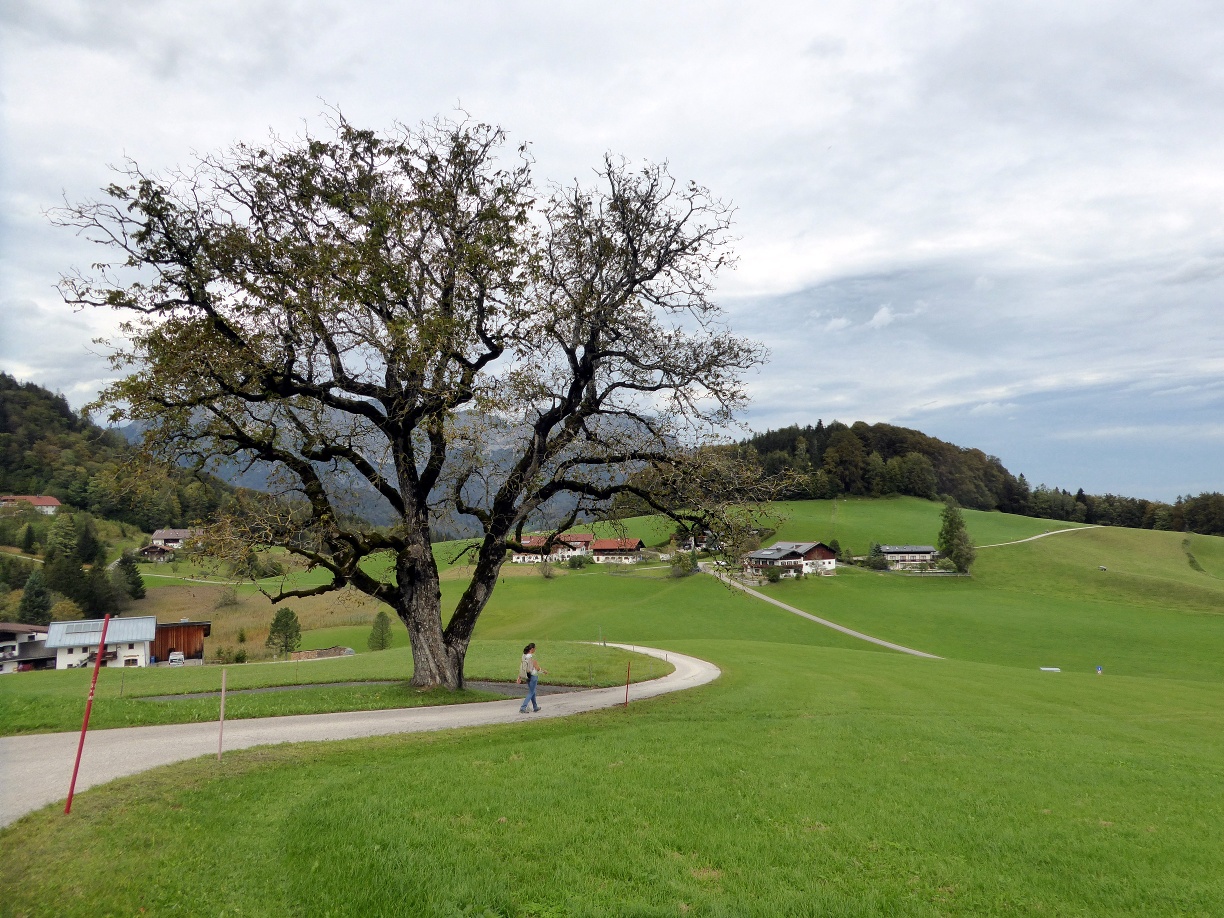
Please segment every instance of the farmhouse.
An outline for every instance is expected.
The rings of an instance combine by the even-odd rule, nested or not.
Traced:
[[[128,617],[111,618],[108,627],[103,662],[107,667],[144,666],[150,663],[151,647],[156,635],[157,624],[155,616]],[[103,621],[95,620],[52,622],[48,628],[46,647],[56,652],[55,668],[60,670],[92,665],[97,656]]]
[[[0,509],[20,509],[22,504],[35,508],[40,512],[47,515],[53,515],[62,504],[55,497],[47,496],[17,495],[5,495],[0,497]]]
[[[522,541],[525,550],[513,552],[511,559],[512,563],[534,563],[563,561],[575,556],[590,554],[590,546],[594,539],[594,535],[583,533],[565,533],[554,538],[550,553],[544,554],[548,540],[546,536],[527,536]]]
[[[748,571],[759,575],[764,574],[771,568],[779,570],[785,576],[794,576],[798,574],[833,572],[836,567],[836,552],[822,542],[776,542],[772,546],[749,553],[744,560],[745,567]]]
[[[597,563],[634,563],[642,560],[643,540],[636,538],[616,538],[612,539],[595,539],[590,544],[590,549],[593,560]]]
[[[53,668],[56,655],[55,651],[46,649],[47,626],[0,622],[0,674]]]
[[[200,535],[200,531],[192,529],[177,529],[170,528],[156,530],[151,537],[151,544],[173,551],[182,547],[187,541]]]
[[[904,568],[920,564],[930,564],[935,561],[937,554],[935,547],[919,545],[881,545],[880,550],[891,566]]]

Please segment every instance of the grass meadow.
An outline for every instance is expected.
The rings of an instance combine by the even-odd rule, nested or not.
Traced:
[[[599,638],[661,646],[715,661],[724,675],[711,685],[614,710],[499,728],[251,750],[156,770],[82,794],[69,818],[49,807],[0,833],[0,910],[13,915],[93,914],[555,916],[737,916],[1224,915],[1224,578],[1224,540],[1174,534],[1094,529],[981,551],[972,578],[919,578],[852,571],[769,587],[775,596],[844,624],[947,657],[939,662],[908,657],[850,639],[698,576],[677,580],[588,570],[557,577],[507,576],[481,620],[474,648],[538,641],[544,658],[566,642]],[[900,500],[830,504],[789,505],[777,536],[841,541],[861,553],[869,542],[932,542],[940,506]],[[977,542],[1014,541],[1054,527],[1044,521],[965,513]],[[349,667],[370,666],[394,650],[348,658]]]

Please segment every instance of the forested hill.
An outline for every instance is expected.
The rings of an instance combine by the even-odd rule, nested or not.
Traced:
[[[755,453],[767,474],[787,469],[802,471],[805,487],[792,498],[829,498],[841,495],[882,496],[899,493],[932,499],[949,495],[968,508],[1001,511],[1049,519],[1224,535],[1224,495],[1214,492],[1178,498],[1174,504],[1109,494],[1093,495],[1042,485],[1032,488],[1023,475],[1015,476],[996,458],[976,449],[959,447],[914,430],[886,424],[869,425],[862,421],[849,425],[835,421],[829,425],[794,426],[754,435],[740,445]]]
[[[121,465],[135,451],[120,434],[102,428],[72,411],[65,399],[33,383],[22,383],[0,372],[0,494],[52,495],[65,504],[108,518],[120,520],[147,530],[164,526],[182,527],[210,516],[230,489],[217,479],[199,479],[184,471],[154,475],[137,490],[122,476]]]

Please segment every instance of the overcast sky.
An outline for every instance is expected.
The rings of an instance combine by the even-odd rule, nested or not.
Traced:
[[[47,208],[93,196],[124,156],[161,170],[237,141],[296,132],[334,103],[355,123],[380,128],[464,109],[532,144],[538,179],[586,178],[607,150],[638,160],[662,160],[736,204],[739,267],[719,280],[719,296],[736,330],[767,342],[773,358],[751,381],[754,401],[746,422],[757,430],[825,419],[888,421],[991,452],[1032,482],[1163,499],[1224,486],[1224,4],[1204,2],[849,3],[365,2],[4,0],[0,5],[0,369],[63,392],[75,406],[94,396],[109,372],[90,339],[110,333],[112,315],[72,313],[52,288],[60,272],[96,261],[97,251],[47,223]]]

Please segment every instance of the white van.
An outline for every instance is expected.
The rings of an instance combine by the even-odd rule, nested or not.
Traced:
[[[168,665],[172,667],[183,666],[185,665],[185,658],[183,652],[175,651],[169,654],[168,661]]]

